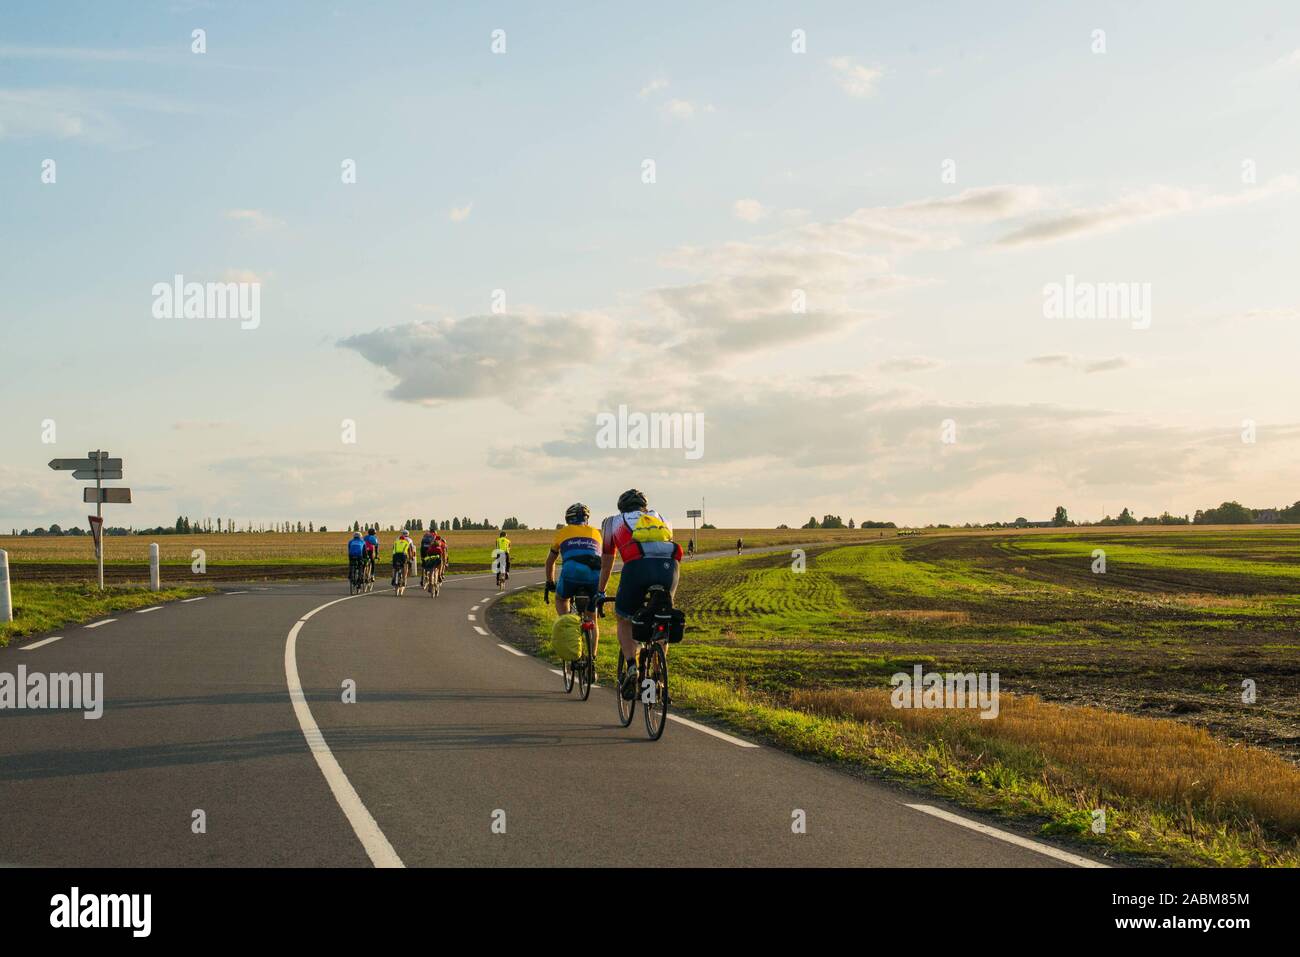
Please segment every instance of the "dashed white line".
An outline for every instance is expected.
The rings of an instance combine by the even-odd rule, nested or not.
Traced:
[[[729,735],[710,727],[670,713],[669,719],[720,739],[739,747],[752,749],[759,748],[758,744]]]
[[[377,867],[404,867],[403,863],[362,801],[329,748],[309,708],[300,682],[296,661],[296,640],[303,626],[315,614],[337,603],[374,594],[365,593],[360,595],[351,595],[328,602],[309,611],[291,628],[286,640],[284,662],[288,691],[295,714],[308,745],[332,792],[373,864]]]
[[[181,600],[181,603],[190,603],[199,601],[204,600],[206,596],[201,596],[193,598]]]
[[[143,614],[153,612],[161,609],[164,606],[153,606],[138,610],[134,613]]]
[[[467,616],[467,620],[472,621],[478,620],[477,619],[476,615],[470,612]]]
[[[907,807],[978,832],[1065,862],[1084,868],[1108,868],[1109,865],[1078,855],[975,821],[962,817],[932,806],[917,804],[906,804]]]
[[[54,636],[22,647],[18,650],[30,651],[56,641],[61,640],[63,636]]]
[[[86,625],[85,628],[90,629],[97,628],[116,621],[118,619],[110,618],[101,621]]]
[[[486,637],[489,633],[480,626],[474,625],[474,630],[479,634]]]
[[[504,643],[499,643],[498,646],[514,655],[522,657],[526,657],[525,653],[518,650]]]
[[[476,604],[471,607],[470,611],[472,612],[476,612],[479,610],[480,606],[479,604]]]

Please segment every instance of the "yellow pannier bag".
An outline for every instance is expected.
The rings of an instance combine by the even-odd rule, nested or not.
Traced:
[[[672,540],[672,533],[666,524],[657,517],[643,512],[632,530],[632,539],[640,543],[649,542],[666,542]]]
[[[574,661],[581,657],[583,649],[583,637],[580,618],[577,614],[567,614],[559,617],[553,624],[551,642],[554,651],[562,660]]]

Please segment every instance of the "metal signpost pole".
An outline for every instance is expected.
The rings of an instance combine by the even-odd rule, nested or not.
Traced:
[[[96,515],[99,520],[99,536],[97,546],[98,585],[100,591],[104,590],[104,530],[102,520],[102,488],[103,460],[107,453],[97,450],[95,459],[96,469]]]

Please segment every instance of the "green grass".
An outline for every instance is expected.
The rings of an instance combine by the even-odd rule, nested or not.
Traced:
[[[101,591],[93,585],[22,583],[14,582],[12,586],[14,621],[0,624],[0,646],[7,645],[11,639],[51,631],[69,624],[83,623],[111,614],[212,592],[210,588],[172,588],[154,592],[130,587],[110,586]]]

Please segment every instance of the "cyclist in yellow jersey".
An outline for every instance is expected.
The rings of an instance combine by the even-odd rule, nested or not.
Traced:
[[[505,534],[504,530],[499,530],[495,547],[494,560],[499,555],[504,558],[504,576],[507,581],[510,569],[510,549],[511,543],[509,538]]]
[[[394,544],[392,559],[393,570],[392,581],[393,586],[397,587],[398,569],[405,567],[407,580],[409,580],[412,566],[415,558],[415,546],[410,537],[408,532],[404,530]]]

